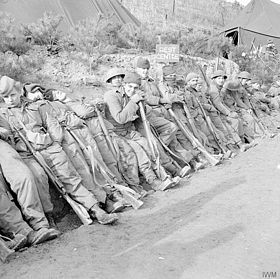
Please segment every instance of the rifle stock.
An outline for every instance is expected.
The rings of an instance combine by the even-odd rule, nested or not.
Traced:
[[[215,141],[222,152],[224,154],[227,152],[220,142],[218,137],[214,129],[214,126],[210,118],[206,113],[202,105],[199,100],[195,97],[197,101],[204,118],[209,129],[211,133],[212,134]]]
[[[137,200],[139,199],[141,195],[140,195],[133,190],[125,186],[117,184],[114,180],[114,176],[105,164],[105,163],[99,160],[98,156],[94,156],[94,152],[91,146],[86,146],[82,140],[79,137],[73,130],[67,129],[69,133],[79,145],[85,154],[90,160],[92,167],[92,171],[94,172],[95,165],[96,166],[98,166],[101,173],[109,185],[114,188],[118,190],[122,195],[125,201],[129,204],[135,209],[139,209],[143,204],[142,200]]]
[[[38,151],[36,151],[30,143],[21,132],[19,129],[18,130],[14,124],[13,127],[18,134],[21,139],[25,144],[35,159],[38,163],[44,170],[53,184],[56,188],[62,195],[63,197],[73,210],[79,218],[83,224],[88,225],[92,223],[92,221],[86,209],[80,204],[72,199],[65,190],[64,187],[63,183],[58,179],[49,166],[48,166],[43,157]],[[23,129],[27,130],[26,129],[25,125],[18,119],[17,119]]]
[[[144,128],[147,138],[148,143],[152,157],[152,161],[156,164],[156,169],[155,169],[157,176],[163,180],[167,177],[167,175],[160,163],[159,153],[157,148],[157,144],[151,130],[150,124],[147,119],[146,116],[143,103],[139,101],[139,105],[141,118],[143,122]]]
[[[188,129],[181,121],[176,115],[171,108],[168,110],[170,114],[174,119],[176,123],[182,132],[185,136],[185,137],[189,139],[194,148],[197,148],[205,157],[212,166],[213,166],[217,165],[220,161],[215,158],[209,153],[207,151],[204,147],[199,141]]]
[[[108,132],[108,130],[104,122],[104,120],[101,114],[101,113],[97,107],[96,110],[95,108],[97,114],[100,125],[103,132],[105,136],[105,138],[109,147],[111,152],[116,160],[118,161],[118,154],[115,148],[111,138]]]

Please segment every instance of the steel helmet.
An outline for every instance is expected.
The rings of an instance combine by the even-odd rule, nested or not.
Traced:
[[[241,87],[240,82],[237,80],[228,80],[230,81],[226,81],[223,86],[226,89],[230,91],[238,91]]]
[[[107,84],[109,82],[111,78],[118,76],[120,76],[124,77],[125,75],[125,73],[123,69],[121,68],[111,68],[106,74],[104,80]]]
[[[211,76],[211,79],[213,79],[221,76],[225,78],[226,80],[227,76],[225,72],[221,70],[219,70],[215,71]]]
[[[240,72],[237,76],[239,78],[251,80],[251,76],[249,72],[245,71]]]

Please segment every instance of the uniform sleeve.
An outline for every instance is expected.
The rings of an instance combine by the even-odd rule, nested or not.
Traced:
[[[78,102],[70,102],[66,104],[76,113],[76,115],[83,119],[91,118],[92,117],[96,117],[97,115],[94,107],[89,105],[90,104],[86,104]]]
[[[131,121],[134,121],[139,116],[136,113],[139,107],[136,103],[131,100],[123,107],[120,99],[114,91],[110,91],[104,94],[104,100],[108,108],[111,115],[114,119],[114,120],[120,124],[124,124]]]
[[[224,105],[222,103],[221,98],[219,94],[218,90],[212,89],[210,87],[209,94],[210,100],[211,100],[216,109],[221,113],[225,115],[229,115],[230,114],[230,110]]]
[[[42,103],[38,108],[42,121],[47,131],[47,134],[41,134],[40,132],[40,137],[46,137],[50,136],[53,141],[61,143],[63,139],[63,130],[59,122],[56,118],[56,116],[52,112],[51,105],[50,105],[46,103]]]
[[[142,85],[141,84],[141,88],[145,93],[145,101],[148,105],[152,106],[156,106],[160,104],[160,99],[162,96],[160,89],[157,86],[154,82],[152,82],[149,84],[148,85],[148,81],[144,81]]]
[[[4,140],[8,140],[10,138],[12,134],[10,126],[8,122],[0,115],[0,139]]]

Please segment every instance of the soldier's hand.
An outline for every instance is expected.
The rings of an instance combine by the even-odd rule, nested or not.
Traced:
[[[161,97],[159,101],[160,103],[161,104],[172,104],[171,100],[169,98],[163,97],[162,98]]]
[[[230,112],[230,114],[228,116],[232,118],[238,118],[238,114],[235,112]]]
[[[134,94],[130,99],[137,104],[138,102],[139,104],[139,102],[144,100],[144,93],[140,92],[138,92]]]
[[[170,102],[173,103],[182,103],[183,102],[183,98],[177,95],[173,94],[174,95],[170,95],[169,98]]]

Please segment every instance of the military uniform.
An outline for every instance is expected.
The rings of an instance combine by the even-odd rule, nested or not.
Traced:
[[[0,231],[7,236],[11,237],[12,236],[16,234],[21,234],[27,236],[32,230],[32,229],[22,218],[22,214],[18,207],[12,202],[3,181],[0,178]],[[40,221],[36,224],[36,228],[38,228],[42,225],[48,227],[48,226],[46,222],[42,217],[43,222],[41,221]]]
[[[102,158],[112,173],[116,176],[117,180],[121,183],[125,183],[126,182],[130,185],[139,185],[138,166],[137,159],[133,151],[127,142],[113,132],[114,128],[112,124],[104,118],[104,123],[106,127],[111,138],[117,153],[118,158],[115,158],[107,143],[104,133],[101,127],[95,111],[95,108],[92,106],[84,103],[72,101],[68,101],[67,104],[80,118],[84,120],[86,124],[98,147],[98,150],[102,156]],[[125,182],[123,179],[124,176]]]
[[[0,164],[3,176],[8,183],[11,190],[15,195],[16,197],[22,213],[25,219],[34,230],[37,230],[43,227],[49,228],[48,222],[44,214],[41,202],[33,175],[20,156],[7,142],[0,140]],[[5,204],[9,204],[5,195],[7,191],[4,187],[3,181],[1,184],[1,199],[4,199],[0,203],[2,209],[0,214],[6,215],[7,219],[13,224],[20,223],[19,213],[15,210],[13,206],[9,206],[5,207]]]
[[[216,84],[212,83],[210,86],[208,93],[210,99],[212,103],[218,112],[220,116],[222,121],[226,128],[228,133],[228,137],[230,138],[229,144],[240,145],[242,142],[241,138],[239,137],[243,135],[242,125],[239,120],[238,118],[230,117],[231,110],[228,108],[224,102],[224,96],[223,92],[221,92],[222,87],[217,86]]]
[[[273,83],[269,90],[267,94],[270,98],[271,108],[275,110],[279,110],[280,106],[280,87],[277,83]]]
[[[1,111],[6,120],[16,126],[18,130],[21,130],[22,132],[32,145],[43,157],[55,174],[61,181],[64,185],[66,191],[76,200],[80,203],[88,210],[96,204],[98,203],[96,199],[82,184],[82,180],[60,145],[63,139],[63,132],[61,127],[57,121],[46,111],[47,107],[44,102],[40,102],[30,103],[22,100],[20,106],[16,107],[10,107],[2,108]],[[28,152],[28,150],[24,143],[14,134],[14,136],[16,143],[15,148],[20,152]],[[25,132],[18,121],[18,119],[23,122],[27,129]]]
[[[124,92],[120,89],[115,89],[105,93],[104,100],[106,105],[105,112],[106,119],[112,123],[115,128],[115,133],[120,136],[126,138],[129,144],[132,148],[137,156],[139,169],[140,171],[148,182],[152,182],[156,177],[156,176],[152,169],[152,165],[150,160],[147,154],[151,155],[149,149],[147,141],[139,132],[137,132],[133,121],[140,117],[136,113],[139,108],[137,104],[130,100],[128,98]]]

